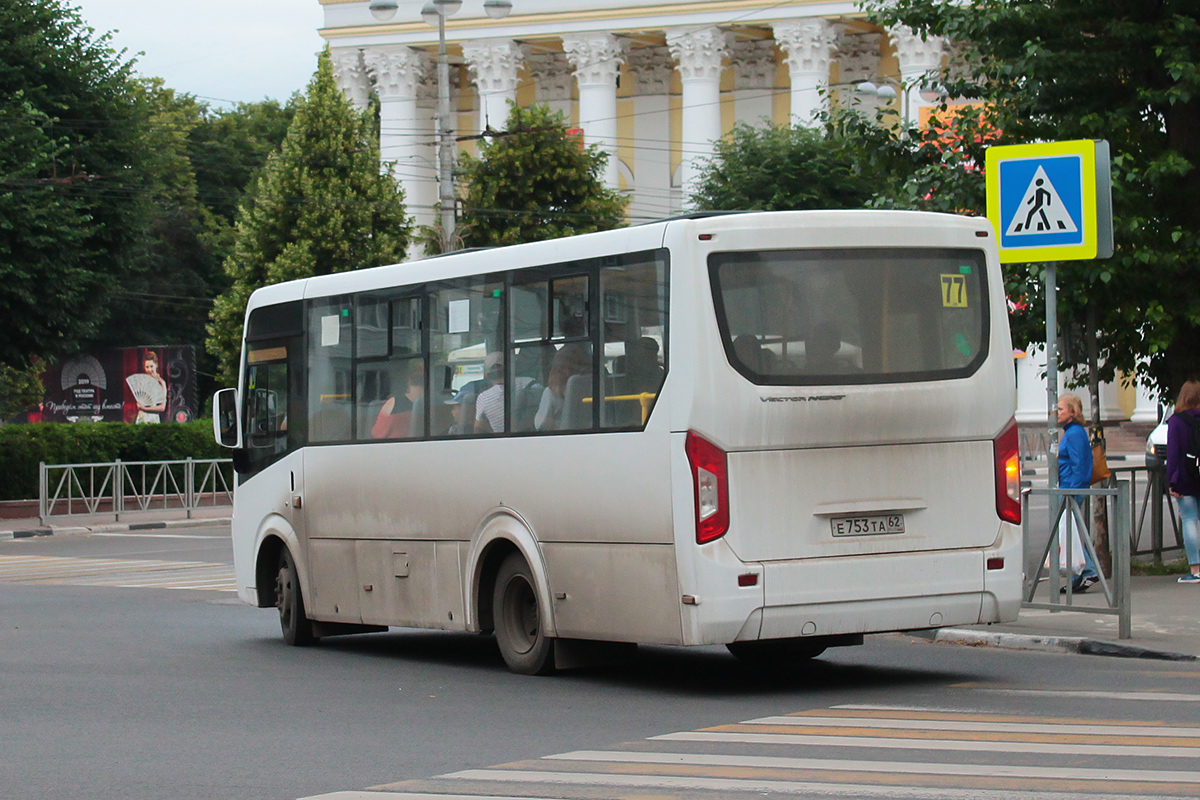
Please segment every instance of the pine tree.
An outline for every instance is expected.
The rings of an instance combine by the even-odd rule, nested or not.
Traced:
[[[578,138],[568,134],[562,115],[541,104],[525,109],[513,107],[505,131],[481,142],[479,159],[465,155],[460,159],[459,170],[465,190],[458,232],[466,246],[500,246],[610,229],[623,225],[627,199],[602,184],[600,176],[609,155],[595,146],[584,148]]]
[[[317,71],[299,105],[279,153],[270,158],[258,182],[252,201],[240,207],[234,249],[223,265],[233,285],[216,299],[208,328],[208,350],[218,358],[219,377],[229,385],[236,381],[242,325],[247,302],[253,290],[271,283],[362,268],[400,261],[408,245],[411,223],[405,212],[403,193],[390,170],[380,173],[379,150],[372,115],[358,112],[337,87],[328,50],[320,55]]]

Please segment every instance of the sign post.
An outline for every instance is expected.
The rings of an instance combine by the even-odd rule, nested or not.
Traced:
[[[1113,252],[1110,157],[1108,143],[1103,140],[1078,140],[1034,144],[990,147],[986,153],[987,216],[996,232],[1001,263],[1047,262],[1045,273],[1049,488],[1057,488],[1057,382],[1058,372],[1056,294],[1056,261],[1085,260],[1110,257]],[[1051,502],[1051,531],[1055,523],[1056,507]]]

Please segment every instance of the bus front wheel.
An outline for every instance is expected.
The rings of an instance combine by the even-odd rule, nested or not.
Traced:
[[[276,604],[279,611],[281,628],[285,642],[293,646],[309,646],[317,640],[313,633],[311,620],[307,618],[303,597],[294,560],[286,546],[280,555],[276,580]]]
[[[514,552],[506,558],[498,571],[493,596],[494,631],[500,652],[509,668],[515,673],[529,675],[542,675],[552,673],[554,666],[553,639],[544,634],[541,624],[541,609],[532,572],[522,556]]]

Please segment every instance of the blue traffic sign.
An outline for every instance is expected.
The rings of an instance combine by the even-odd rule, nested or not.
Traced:
[[[1084,140],[988,148],[987,158],[988,216],[996,230],[1001,258],[1003,263],[1055,260],[1088,259],[1112,255],[1111,207],[1107,142]]]

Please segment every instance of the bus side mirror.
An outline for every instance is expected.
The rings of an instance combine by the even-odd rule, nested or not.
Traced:
[[[213,424],[215,441],[221,446],[238,449],[242,447],[242,438],[238,416],[237,390],[230,388],[219,390],[214,397],[213,408]]]

